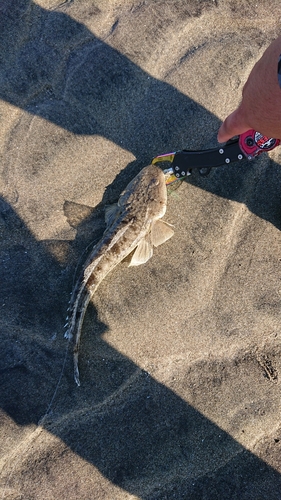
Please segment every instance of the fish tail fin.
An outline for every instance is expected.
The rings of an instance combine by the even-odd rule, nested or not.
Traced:
[[[87,292],[85,289],[86,293],[84,297],[80,308],[77,312],[78,315],[79,313],[79,318],[77,323],[76,326],[76,335],[74,348],[73,352],[74,370],[74,378],[77,385],[80,386],[80,381],[78,364],[79,348],[84,318],[87,308],[93,294],[88,291]]]
[[[74,358],[74,379],[78,387],[80,386],[79,368],[78,367],[78,349],[74,351],[73,360]]]

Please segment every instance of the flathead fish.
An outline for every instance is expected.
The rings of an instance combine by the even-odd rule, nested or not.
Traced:
[[[87,307],[94,293],[101,282],[121,261],[134,251],[129,266],[136,266],[146,263],[153,255],[153,246],[157,247],[173,236],[174,232],[170,225],[160,220],[166,212],[167,200],[167,192],[164,173],[158,166],[150,165],[141,170],[139,174],[132,180],[121,194],[117,204],[109,207],[106,212],[106,229],[101,239],[93,248],[83,267],[82,272],[74,288],[70,302],[69,315],[67,320],[65,338],[75,337],[74,352],[74,378],[78,386],[80,385],[78,363],[78,355],[82,326]]]

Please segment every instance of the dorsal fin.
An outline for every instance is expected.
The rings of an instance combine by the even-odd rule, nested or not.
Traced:
[[[117,213],[120,209],[117,203],[114,204],[105,206],[105,220],[107,227],[111,225],[115,218],[117,214]]]

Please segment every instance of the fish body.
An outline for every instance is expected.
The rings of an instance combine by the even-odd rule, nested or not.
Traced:
[[[125,258],[134,251],[129,266],[140,265],[148,261],[153,253],[153,246],[158,246],[170,238],[174,234],[171,226],[160,220],[166,212],[167,200],[167,192],[164,173],[158,166],[150,165],[143,169],[128,185],[121,195],[117,204],[109,207],[106,212],[106,229],[101,239],[94,247],[84,265],[71,297],[65,337],[70,339],[75,336],[74,355],[74,376],[76,383],[80,386],[78,363],[78,354],[83,320],[88,304],[101,281]]]

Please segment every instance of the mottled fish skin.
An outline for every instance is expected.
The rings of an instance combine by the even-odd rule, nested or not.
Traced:
[[[65,337],[70,339],[75,335],[74,358],[74,378],[78,386],[80,385],[78,365],[78,353],[83,321],[88,304],[97,288],[106,275],[111,271],[126,257],[135,250],[130,265],[139,265],[145,263],[153,254],[153,246],[157,246],[163,243],[173,235],[173,231],[170,226],[160,220],[166,212],[167,198],[167,192],[164,173],[160,168],[154,165],[150,165],[143,169],[128,185],[120,196],[117,205],[109,208],[106,217],[107,227],[100,241],[95,245],[83,267],[82,272],[73,291],[69,307],[69,316],[67,321]]]

